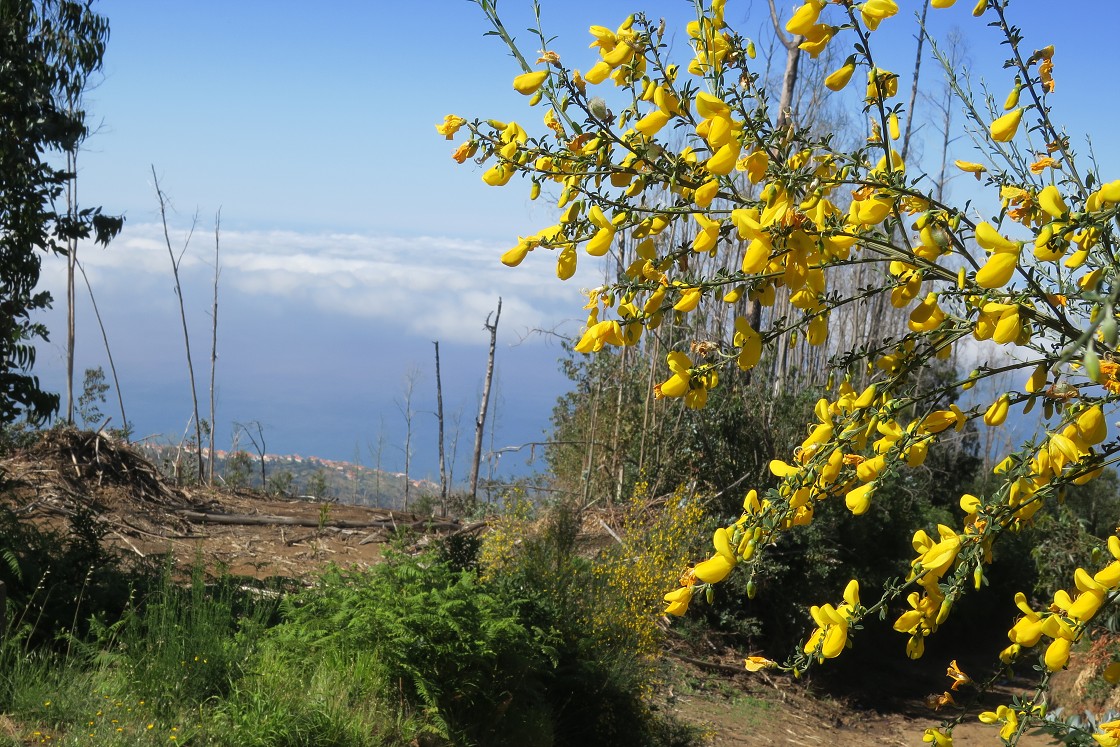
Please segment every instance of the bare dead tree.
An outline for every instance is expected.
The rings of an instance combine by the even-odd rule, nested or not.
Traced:
[[[169,232],[167,218],[168,199],[160,187],[154,165],[151,166],[153,181],[159,204],[162,224],[165,240],[172,266],[176,294],[178,298],[185,346],[187,366],[190,384],[196,437],[197,480],[201,481],[203,474],[202,439],[197,390],[189,340],[189,334],[181,283],[179,273],[180,264],[197,224],[197,215],[192,222],[192,226],[177,258],[172,247]]]
[[[412,404],[416,385],[421,373],[418,369],[412,368],[406,373],[404,391],[402,397],[396,401],[397,406],[405,420],[406,434],[403,450],[404,454],[404,492],[402,510],[407,510],[409,503],[411,482],[410,471],[412,451],[411,446],[414,412]]]
[[[66,286],[67,300],[67,401],[66,422],[73,425],[74,403],[74,365],[75,343],[75,271],[77,263],[77,236],[71,236],[67,241],[67,282]],[[71,149],[66,150],[66,169],[70,175],[66,184],[67,215],[72,220],[77,219],[77,144]]]
[[[799,45],[804,41],[804,37],[797,35],[788,38],[783,32],[776,6],[774,0],[768,0],[772,23],[778,40],[787,51],[786,65],[783,76],[778,115],[775,125],[778,130],[788,126],[793,120],[792,104],[797,78],[801,50]]]
[[[905,164],[908,152],[912,130],[912,124],[915,117],[915,108],[919,86],[919,77],[922,59],[924,42],[926,37],[926,19],[929,6],[929,0],[924,0],[920,18],[917,39],[917,48],[910,96],[905,128],[903,136],[901,154],[902,160]]]
[[[498,386],[493,388],[498,394],[492,397],[492,403],[489,414],[490,423],[489,438],[487,453],[487,472],[486,481],[487,503],[492,501],[492,490],[496,479],[495,472],[503,451],[497,449],[495,444],[496,432],[500,419],[499,415],[501,402],[500,375],[497,379]]]
[[[106,329],[102,320],[91,285],[83,266],[75,260],[75,266],[81,274],[87,289],[96,320],[100,330],[116,392],[121,415],[121,426],[120,431],[128,441],[130,428],[128,422],[119,381],[108,338]]]
[[[953,130],[952,121],[957,101],[950,82],[946,80],[943,85],[940,97],[935,99],[931,96],[925,96],[937,110],[941,119],[941,159],[936,184],[935,196],[939,202],[943,202],[949,179],[947,168],[950,146],[955,139],[952,134]],[[967,64],[967,50],[958,30],[952,29],[946,37],[944,46],[940,51],[935,48],[934,53],[939,54],[943,65],[950,69],[957,69]]]
[[[359,484],[360,480],[360,470],[362,466],[361,459],[361,453],[359,444],[355,442],[353,458],[352,462],[354,468],[351,472],[350,487],[351,485],[351,495],[350,504],[359,505],[359,500],[360,488]]]
[[[479,414],[475,422],[475,431],[474,448],[469,485],[470,494],[472,501],[477,499],[477,488],[483,441],[483,435],[493,376],[496,350],[496,339],[502,304],[499,296],[496,312],[493,316],[493,325],[490,321],[492,315],[488,314],[484,327],[490,334],[490,342],[487,367],[480,404]]]
[[[594,387],[591,391],[588,402],[590,413],[587,444],[587,449],[582,471],[583,481],[583,490],[581,498],[581,508],[586,508],[591,505],[592,487],[596,461],[596,448],[600,445],[597,436],[597,426],[602,388],[602,377],[596,374]]]
[[[259,458],[259,463],[262,491],[267,488],[266,467],[266,444],[264,434],[264,426],[257,419],[244,424],[235,422],[235,426],[249,438]],[[252,430],[256,431],[255,437]]]
[[[209,445],[210,460],[208,470],[208,484],[212,486],[214,478],[214,461],[216,418],[216,390],[215,386],[217,351],[218,307],[218,296],[220,269],[220,233],[221,211],[219,208],[215,217],[215,249],[212,316],[212,340],[210,364],[210,422]],[[266,485],[262,483],[262,490],[266,489]]]
[[[794,122],[792,107],[797,80],[800,57],[800,44],[804,41],[804,37],[797,35],[788,38],[783,31],[774,0],[768,0],[771,19],[777,39],[787,51],[785,68],[783,73],[778,115],[775,122],[775,128],[779,130],[792,126]],[[787,370],[788,362],[788,346],[783,348],[775,359],[777,366],[774,377],[774,391],[776,395],[781,391]],[[761,305],[756,301],[751,301],[748,311],[748,322],[757,329],[761,320]]]
[[[381,414],[379,420],[380,427],[379,429],[376,447],[371,443],[367,442],[367,448],[373,461],[374,475],[374,493],[377,500],[381,500],[381,483],[382,469],[385,440],[385,428],[384,415]]]
[[[448,458],[448,468],[447,483],[449,493],[451,487],[454,483],[454,473],[457,455],[457,451],[461,432],[461,425],[463,412],[463,408],[461,405],[454,413],[451,420],[453,428],[450,443],[450,452]]]
[[[433,341],[435,352],[435,371],[437,402],[437,409],[436,414],[438,422],[438,447],[440,482],[440,506],[441,516],[446,516],[448,493],[448,486],[445,457],[444,418],[439,351],[439,341]]]
[[[67,114],[80,124],[80,130],[65,150],[66,196],[66,217],[75,227],[84,221],[78,202],[78,151],[91,131],[85,126],[84,93],[94,87],[90,78],[101,69],[101,58],[109,33],[108,20],[91,13],[88,2],[83,9],[76,7],[56,7],[46,3],[36,11],[55,17],[52,22],[77,29],[79,34],[74,44],[67,44],[56,51],[63,74],[53,81],[52,86],[58,92],[65,103]],[[78,236],[71,231],[66,241],[67,269],[66,289],[67,297],[67,396],[66,421],[72,424],[74,412],[75,307],[76,303],[75,278],[77,263]],[[97,61],[92,67],[81,62],[84,55],[95,53]]]

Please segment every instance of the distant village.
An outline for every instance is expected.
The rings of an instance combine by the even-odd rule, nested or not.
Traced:
[[[251,488],[284,495],[387,508],[404,508],[405,478],[403,473],[382,470],[347,461],[325,459],[314,456],[263,454],[263,482],[261,455],[245,450],[213,450],[215,483],[233,487]],[[138,447],[170,476],[176,474],[176,465],[182,462],[184,450],[172,445],[145,444]],[[438,483],[424,479],[411,479],[409,483],[409,502],[413,504],[439,494]],[[212,457],[209,449],[203,449],[204,460]]]

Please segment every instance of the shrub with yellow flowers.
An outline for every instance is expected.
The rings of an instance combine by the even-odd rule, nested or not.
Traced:
[[[664,608],[659,603],[667,581],[676,575],[693,550],[705,517],[702,501],[681,488],[659,499],[650,499],[647,485],[639,483],[629,501],[624,505],[617,545],[602,553],[592,567],[592,573],[599,582],[600,602],[592,607],[592,615],[589,621],[592,632],[606,640],[631,646],[642,656],[651,661],[659,651],[662,638],[656,620]]]
[[[522,238],[500,258],[509,267],[552,254],[560,280],[572,278],[581,253],[601,258],[626,243],[634,250],[614,281],[589,291],[591,314],[575,350],[585,353],[634,345],[664,324],[727,303],[740,310],[732,334],[669,351],[655,394],[700,409],[726,369],[754,369],[766,353],[800,341],[829,352],[835,377],[794,453],[769,464],[778,486],[746,492],[740,517],[715,530],[711,554],[684,573],[680,587],[664,596],[669,614],[684,615],[691,601],[735,572],[752,576],[770,547],[831,510],[866,516],[885,480],[923,465],[929,453],[971,423],[1006,429],[1012,415],[1040,415],[1041,434],[1002,455],[985,495],[961,495],[956,520],[933,527],[914,527],[910,570],[875,599],[863,598],[857,578],[808,611],[815,626],[785,662],[749,658],[747,669],[776,668],[796,674],[844,652],[868,615],[890,616],[909,656],[917,659],[963,595],[982,589],[995,544],[1062,500],[1068,487],[1090,482],[1118,460],[1120,441],[1110,437],[1108,418],[1120,393],[1117,317],[1120,183],[1074,157],[1068,136],[1051,118],[1050,98],[1056,94],[1052,45],[1025,54],[1019,32],[1007,19],[1008,0],[978,0],[971,13],[1000,33],[1013,85],[1003,106],[976,101],[956,77],[951,79],[984,162],[956,162],[999,207],[995,216],[944,200],[929,177],[911,175],[895,145],[908,112],[897,100],[899,76],[877,63],[877,38],[898,23],[896,0],[805,0],[784,27],[810,56],[838,46],[848,59],[822,82],[832,92],[865,80],[863,107],[871,136],[851,150],[798,125],[769,102],[753,43],[726,25],[724,0],[697,3],[698,17],[686,27],[691,59],[674,64],[664,26],[637,12],[615,27],[591,26],[593,57],[588,68],[569,68],[540,32],[541,54],[534,62],[523,55],[497,15],[493,0],[477,0],[522,67],[512,88],[544,107],[543,128],[534,134],[517,122],[450,116],[436,128],[447,137],[467,131],[454,157],[484,165],[484,182],[498,187],[522,177],[536,199],[546,185],[557,195],[558,221]],[[1041,608],[1018,596],[1002,661],[1038,657],[1039,692],[981,715],[1008,745],[1033,726],[1052,728],[1042,704],[1047,683],[1120,593],[1120,538],[1111,537],[1107,556],[1093,568],[1082,568]],[[905,328],[853,349],[830,333],[834,312],[852,305],[880,304],[904,311]],[[958,350],[980,361],[971,373],[931,387],[918,374]],[[858,265],[877,268],[880,281],[843,294],[838,279]],[[993,401],[960,406],[957,394],[979,383],[1007,382]],[[923,738],[938,745],[952,744],[952,719]],[[780,301],[791,310],[762,324],[759,309]],[[1117,744],[1114,722],[1095,737],[1101,744]],[[931,0],[934,8],[949,8],[955,0]]]

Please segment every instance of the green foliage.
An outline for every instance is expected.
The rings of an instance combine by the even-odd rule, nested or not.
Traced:
[[[58,640],[66,645],[53,648],[37,643],[45,637],[35,626],[44,622],[42,617],[21,624],[0,650],[0,710],[14,715],[32,737],[35,730],[49,742],[65,744],[144,745],[187,743],[195,735],[209,745],[264,744],[312,744],[308,742],[266,741],[273,737],[262,732],[259,723],[243,732],[235,724],[211,714],[212,709],[228,715],[230,710],[215,707],[218,702],[260,673],[256,647],[266,626],[273,623],[278,603],[276,590],[250,588],[241,580],[224,577],[208,583],[197,565],[185,587],[170,564],[156,578],[134,577],[135,587],[148,589],[134,594],[124,612],[90,619],[88,634],[66,634]],[[286,680],[290,689],[300,682],[296,672],[272,673],[276,681]],[[357,739],[329,744],[375,745],[382,742]],[[272,701],[278,708],[287,704],[278,697]]]
[[[278,472],[274,472],[269,478],[268,485],[268,493],[276,495],[285,496],[291,493],[293,482],[293,476],[291,472],[287,470],[283,470]]]
[[[469,556],[472,542],[445,548],[439,554],[455,561],[455,567],[430,555],[416,558],[397,553],[369,572],[335,570],[323,578],[319,586],[285,603],[285,623],[269,634],[276,651],[305,661],[330,654],[350,660],[373,651],[387,681],[439,732],[456,744],[514,745],[687,744],[690,737],[654,716],[641,696],[648,687],[648,666],[621,639],[590,634],[585,624],[597,595],[591,564],[574,553],[575,526],[562,512],[551,519],[542,534],[525,539],[514,561],[495,576],[480,579]]]
[[[646,698],[656,683],[650,644],[660,595],[674,582],[677,567],[659,584],[648,575],[611,572],[624,563],[634,563],[628,552],[643,546],[637,536],[625,548],[611,548],[593,559],[582,552],[578,541],[582,515],[569,500],[553,504],[535,521],[524,500],[510,502],[510,515],[486,538],[481,555],[484,573],[509,598],[520,600],[522,617],[532,628],[551,631],[550,644],[555,666],[548,681],[547,700],[553,710],[555,744],[624,745],[689,744],[695,738],[671,719],[662,719],[652,712]],[[647,537],[662,538],[656,523]],[[657,564],[652,556],[648,574],[656,573]],[[680,558],[671,564],[679,567]]]
[[[91,511],[80,512],[71,517],[69,531],[64,533],[40,529],[22,522],[9,510],[0,507],[0,534],[8,561],[0,565],[0,579],[7,584],[9,599],[15,613],[10,618],[13,632],[33,646],[52,642],[62,635],[84,635],[92,618],[115,619],[127,608],[134,589],[144,586],[146,575],[142,568],[127,570],[122,566],[120,557],[101,543],[108,528]]]
[[[483,541],[473,534],[461,533],[452,533],[439,540],[435,547],[436,557],[439,562],[456,571],[479,571],[479,557]]]
[[[247,486],[252,475],[253,463],[252,457],[246,450],[238,450],[228,455],[225,461],[222,477],[226,485],[232,488],[239,488]]]
[[[318,469],[312,476],[308,484],[308,490],[311,496],[317,499],[322,499],[327,495],[329,486],[327,480],[324,470]]]
[[[572,511],[557,511],[520,545],[512,563],[496,576],[482,581],[477,572],[477,542],[461,542],[442,551],[458,568],[428,555],[412,557],[396,552],[370,572],[332,570],[316,586],[280,600],[288,590],[257,589],[227,576],[208,581],[197,566],[186,582],[168,566],[154,576],[149,568],[125,576],[116,558],[100,555],[100,566],[117,570],[112,585],[89,573],[78,605],[64,586],[66,604],[54,609],[39,595],[48,584],[16,591],[17,626],[0,651],[0,706],[30,735],[34,730],[60,743],[67,734],[104,745],[144,745],[179,741],[221,745],[374,747],[409,743],[423,734],[458,745],[686,745],[696,743],[692,731],[654,713],[644,697],[653,687],[650,662],[635,654],[635,637],[610,584],[594,572],[595,562],[578,553],[578,518]],[[60,559],[78,564],[97,534],[90,527],[78,527],[79,539],[36,534],[12,521],[0,535],[56,552]],[[42,579],[40,552],[19,556],[26,580]],[[99,587],[133,591],[110,608]]]
[[[376,653],[371,651],[342,651],[329,649],[310,659],[294,662],[275,647],[266,647],[255,661],[253,676],[235,681],[229,698],[216,704],[211,739],[220,744],[235,744],[241,747],[284,747],[295,744],[304,747],[366,747],[407,744],[410,734],[424,730],[410,715],[398,712],[398,702],[381,696],[394,687]]]
[[[776,653],[803,642],[807,609],[840,588],[854,575],[869,593],[879,593],[898,575],[908,568],[913,552],[909,537],[916,525],[932,531],[937,524],[950,522],[961,493],[974,488],[980,476],[979,442],[974,427],[967,427],[953,439],[946,438],[941,449],[930,453],[923,466],[883,477],[868,516],[862,519],[847,512],[820,511],[801,532],[784,534],[768,555],[757,562],[752,573],[729,577],[718,591],[716,604],[702,608],[706,624],[755,649]],[[802,424],[810,419],[816,391],[806,391],[798,395],[786,395],[774,401],[765,428],[777,438],[747,448],[754,465],[740,467],[764,490],[779,483],[768,470],[769,461],[791,452],[803,436]],[[766,398],[754,393],[754,387],[743,390],[742,398],[724,404],[718,389],[710,393],[707,407],[717,414],[700,428],[699,440],[712,444],[711,453],[731,452],[741,442],[720,424],[756,418]],[[1000,549],[1006,557],[1021,560],[990,571],[988,582],[1002,591],[980,600],[983,605],[999,606],[1031,575],[1030,547],[1017,542]],[[980,616],[969,631],[960,631],[972,637],[963,650],[971,650],[979,637],[1004,624],[1003,617]],[[736,501],[724,501],[714,506],[710,514],[713,525],[727,525],[741,509]],[[950,378],[948,369],[930,368],[921,375],[934,382]],[[1004,572],[1006,567],[1024,569],[1027,575]],[[735,500],[743,494],[730,491]]]
[[[84,375],[82,391],[77,400],[78,413],[85,427],[90,428],[97,426],[102,422],[104,416],[100,408],[106,401],[106,393],[110,390],[102,367],[93,368],[86,368]]]
[[[615,352],[606,349],[595,356],[574,356],[563,359],[561,366],[575,386],[559,398],[552,414],[553,434],[545,455],[552,475],[562,490],[589,498],[626,497],[635,485],[641,482],[651,496],[671,492],[683,484],[704,492],[717,492],[744,478],[755,482],[769,479],[768,462],[804,437],[799,432],[817,397],[816,388],[795,386],[773,387],[772,382],[740,372],[729,372],[719,388],[709,392],[706,409],[687,409],[682,402],[654,402],[650,386],[650,370],[659,363],[648,346]],[[719,513],[731,513],[739,508],[738,499],[729,493]]]
[[[1099,556],[1106,551],[1106,539],[1116,531],[1116,524],[1120,519],[1120,480],[1114,470],[1106,469],[1097,480],[1081,486],[1069,485],[1064,502],[1052,512],[1039,517],[1025,533],[1023,541],[1028,547],[1035,573],[1034,590],[1036,597],[1045,598],[1048,590],[1067,587],[1077,568],[1087,568],[1099,562]]]
[[[391,681],[401,683],[408,698],[430,714],[447,736],[467,743],[508,744],[533,743],[524,732],[534,694],[541,688],[534,673],[548,669],[549,645],[542,631],[531,629],[520,622],[517,605],[495,595],[468,572],[398,556],[368,573],[336,571],[324,577],[319,587],[286,605],[286,623],[273,633],[289,649],[294,641],[307,645],[303,655],[317,656],[327,651],[348,653],[375,650]]]
[[[103,650],[119,657],[121,675],[133,682],[145,682],[148,697],[165,709],[175,709],[179,703],[202,703],[211,698],[226,696],[233,682],[240,679],[261,632],[277,611],[275,595],[242,586],[236,578],[223,577],[208,585],[201,565],[195,565],[188,586],[176,584],[172,567],[165,568],[161,580],[151,592],[143,596],[118,620],[110,624],[97,624],[93,631],[91,650]]]
[[[32,423],[41,423],[57,409],[59,396],[43,392],[31,371],[35,361],[34,340],[47,340],[47,329],[31,315],[50,306],[51,294],[37,290],[42,253],[62,253],[68,239],[93,237],[105,244],[120,230],[123,220],[102,215],[99,208],[79,210],[74,218],[54,208],[70,175],[51,164],[51,154],[74,150],[87,133],[82,112],[73,106],[91,73],[100,67],[108,32],[107,22],[86,4],[64,0],[12,0],[0,6],[0,63],[5,73],[0,79],[0,119],[5,123],[0,133],[0,423],[10,423],[23,414]]]

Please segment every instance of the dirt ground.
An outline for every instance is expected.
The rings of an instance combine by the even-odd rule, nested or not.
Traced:
[[[1,500],[22,519],[63,530],[77,512],[90,511],[105,535],[105,541],[127,555],[148,559],[173,554],[178,563],[192,563],[199,557],[210,569],[259,578],[278,576],[309,579],[329,564],[364,567],[380,561],[387,539],[405,528],[425,535],[472,529],[453,521],[443,521],[385,509],[263,495],[257,492],[174,486],[164,479],[154,466],[124,446],[103,435],[69,430],[48,432],[36,446],[0,459],[0,469],[9,483]]]
[[[685,681],[666,694],[667,707],[685,719],[704,728],[711,747],[730,747],[762,745],[792,745],[806,747],[833,745],[878,745],[896,747],[921,747],[925,729],[939,726],[944,715],[918,701],[883,711],[854,707],[832,697],[820,695],[810,696],[799,686],[772,679],[769,684],[750,675],[713,674],[685,666]],[[953,732],[953,747],[985,747],[1002,744],[998,736],[998,728],[978,722],[975,709]],[[1018,743],[1023,747],[1037,747],[1054,744],[1047,736],[1027,734]],[[1009,699],[1015,689],[1007,687],[997,694]]]
[[[200,557],[209,568],[260,578],[275,576],[310,579],[329,564],[368,566],[380,560],[388,539],[402,528],[413,529],[423,540],[446,532],[484,530],[481,524],[467,526],[381,509],[265,496],[255,493],[174,487],[161,477],[155,467],[125,447],[103,435],[65,430],[51,432],[33,448],[0,459],[0,471],[9,483],[0,500],[24,519],[62,529],[76,512],[90,510],[105,532],[105,540],[129,555],[150,559],[173,553],[177,561],[189,563]],[[741,660],[707,661],[680,654],[672,658],[670,685],[658,696],[661,706],[704,728],[713,747],[740,745],[923,745],[923,730],[939,725],[944,714],[936,712],[919,699],[897,702],[884,711],[849,706],[834,696],[809,696],[801,685],[740,670]],[[978,722],[973,712],[953,733],[955,747],[999,745],[998,729]],[[1052,744],[1048,738],[1029,735],[1019,742],[1025,747]],[[1007,702],[1015,691],[1010,685],[997,695]]]

